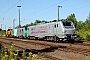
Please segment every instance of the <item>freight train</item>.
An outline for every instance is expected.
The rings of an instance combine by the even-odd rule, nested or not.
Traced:
[[[13,37],[23,38],[36,39],[50,40],[55,41],[71,40],[75,39],[77,36],[75,27],[73,23],[74,22],[64,20],[60,20],[60,21],[55,20],[50,22],[44,23],[40,23],[36,25],[32,26],[25,27],[21,28],[11,29],[10,31],[10,29],[6,31],[7,34],[8,31],[11,32],[11,36],[9,33],[9,35],[6,34],[7,37],[12,36]]]

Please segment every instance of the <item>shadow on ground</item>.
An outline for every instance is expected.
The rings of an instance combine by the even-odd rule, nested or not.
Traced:
[[[26,49],[25,52],[32,52],[34,54],[42,53],[47,52],[45,53],[49,52],[53,52],[59,48],[66,48],[66,46],[59,46],[55,47],[51,47],[43,49],[38,50],[34,49],[29,50],[31,49]]]
[[[29,50],[31,49],[26,49],[25,52],[33,52],[31,53],[36,54],[46,52],[53,52],[59,48],[60,47],[51,47],[49,48],[42,49],[38,50],[34,49]]]

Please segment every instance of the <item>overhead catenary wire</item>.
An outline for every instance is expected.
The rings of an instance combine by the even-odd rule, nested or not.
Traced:
[[[90,6],[90,4],[88,5],[82,6],[77,8],[66,11],[62,12],[63,14],[67,12],[71,12],[72,11],[77,10],[88,7]],[[54,13],[53,15],[55,15]],[[82,14],[82,13],[81,12],[81,14]]]
[[[71,11],[77,10],[88,7],[90,6],[90,4],[86,5],[79,7],[69,10],[68,10],[64,12],[63,13]],[[77,4],[79,4],[78,2]],[[68,7],[67,5],[66,7]],[[73,6],[73,5],[72,4],[72,6]]]
[[[22,0],[20,0],[17,2],[7,10],[1,15],[0,16],[1,17],[5,14],[11,9],[15,6],[17,5],[15,4],[17,4]]]
[[[78,10],[83,8],[90,7],[90,4],[89,4],[87,5],[86,5],[79,7],[69,10],[62,12],[64,14],[67,12],[72,12],[70,11]],[[56,15],[54,14],[52,15],[48,15],[51,16]],[[75,5],[73,4],[74,5],[69,5],[71,6]],[[81,2],[77,3],[78,4]],[[69,6],[64,6],[67,7]],[[85,2],[84,0],[83,2]],[[81,12],[80,14],[82,14]],[[76,6],[76,3],[75,4]]]
[[[33,15],[40,12],[50,8],[55,6],[68,0],[64,0],[60,2],[50,6],[40,10],[28,15],[24,17],[21,18],[27,18],[29,16],[30,18],[30,15]],[[78,7],[74,9],[68,10],[64,12],[63,13],[76,10],[84,8],[90,6],[90,5],[86,5],[84,6]],[[81,4],[79,3],[81,2],[77,3],[77,4]],[[73,4],[74,5],[69,5],[71,6],[75,5]],[[85,2],[84,0],[83,2]],[[75,4],[76,6],[76,3]],[[67,5],[67,7],[68,7],[68,6]],[[54,15],[55,15],[55,14],[54,13]]]
[[[21,17],[24,18],[26,21],[26,17],[28,17],[29,16],[30,18],[30,15],[32,15],[40,12],[50,8],[57,5],[66,1],[68,0],[64,0],[60,2],[50,6],[40,10],[35,12],[33,12],[33,14],[30,14],[25,17]],[[63,13],[76,10],[87,7],[90,5],[86,5],[84,6],[73,9],[63,12]],[[3,16],[5,14],[0,15]],[[75,5],[73,4],[74,5],[69,5],[71,6]],[[8,12],[7,10],[6,14]],[[22,0],[18,0],[20,1]],[[77,4],[79,4],[78,2]],[[76,4],[76,3],[75,2],[75,4]],[[68,6],[67,5],[67,7],[68,7]],[[9,10],[9,9],[8,8],[8,10]]]
[[[53,5],[49,6],[45,8],[35,12],[31,14],[29,14],[26,16],[22,18],[24,18],[29,16],[30,18],[30,15],[32,15],[40,12],[50,8],[55,6],[68,0],[64,0],[62,1],[61,1]]]
[[[30,15],[26,14],[29,15],[24,18],[22,17],[25,21],[26,20],[28,19],[26,17],[30,16],[29,17],[37,13],[39,14],[39,12],[41,12],[54,6],[57,6],[65,1],[69,1],[68,0],[64,0],[64,1],[56,3],[56,4],[49,6],[43,9],[39,10],[35,12],[32,13],[34,14],[28,14]],[[89,5],[80,6],[76,7],[73,9],[72,8],[68,10],[68,9],[60,13],[67,14],[64,12],[72,12],[70,11],[74,12],[75,9],[75,11],[83,8],[89,7],[90,5],[88,4]],[[75,4],[75,7],[76,5],[77,4],[81,4],[82,2],[77,3],[71,4],[68,6],[69,5],[65,6],[65,7],[62,5],[64,9],[65,8],[70,6],[73,6]],[[52,15],[49,14],[51,18]],[[85,3],[84,1],[83,3]],[[82,14],[81,12],[80,14]],[[53,15],[55,15],[54,13]],[[87,0],[85,0],[85,1],[86,1]],[[84,13],[84,12],[83,11],[83,13]],[[3,16],[3,15],[2,14],[2,16]],[[4,16],[4,18],[5,18],[5,17]],[[15,19],[16,19],[16,18],[15,17]],[[36,17],[36,19],[37,19],[37,18]],[[30,19],[29,18],[29,20],[30,20]],[[24,21],[24,23],[25,23],[25,22]]]
[[[0,11],[6,6],[9,1],[10,0],[7,0],[5,4],[0,8]]]

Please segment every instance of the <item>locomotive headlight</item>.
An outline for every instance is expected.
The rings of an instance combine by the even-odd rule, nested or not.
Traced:
[[[73,33],[76,34],[76,31],[74,29]]]

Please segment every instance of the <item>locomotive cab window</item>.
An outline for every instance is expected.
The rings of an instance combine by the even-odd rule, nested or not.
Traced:
[[[7,30],[10,31],[10,29]]]
[[[57,28],[58,26],[58,24],[55,24],[54,27]]]
[[[58,23],[57,26],[58,28]]]
[[[54,26],[56,29],[56,24]]]
[[[62,22],[64,27],[73,27],[73,26],[72,22]]]

